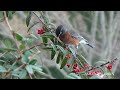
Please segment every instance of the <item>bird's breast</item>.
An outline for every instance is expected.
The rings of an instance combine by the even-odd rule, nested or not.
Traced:
[[[71,35],[69,32],[67,32],[64,34],[59,36],[60,39],[63,43],[68,44],[75,45],[79,45],[80,40],[72,36]]]

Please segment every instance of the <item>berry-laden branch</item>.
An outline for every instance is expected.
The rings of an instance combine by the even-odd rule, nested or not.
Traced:
[[[103,64],[96,66],[90,66],[90,68],[88,63],[84,58],[83,56],[82,58],[78,56],[81,56],[79,55],[77,53],[75,58],[73,55],[73,53],[70,48],[66,48],[66,46],[58,39],[54,33],[55,32],[51,32],[50,27],[49,29],[47,25],[51,25],[49,24],[44,23],[38,15],[34,12],[31,13],[34,13],[35,17],[36,15],[40,21],[41,23],[42,21],[42,24],[46,27],[47,31],[46,31],[42,28],[43,29],[38,29],[37,35],[38,34],[40,34],[41,35],[47,32],[47,33],[51,33],[54,37],[54,38],[56,41],[54,42],[59,42],[60,44],[57,43],[57,44],[52,41],[53,40],[51,40],[53,44],[54,44],[56,45],[54,46],[59,45],[65,50],[62,51],[68,52],[66,53],[72,54],[72,56],[68,56],[67,54],[64,58],[61,56],[65,56],[61,54],[60,53],[60,57],[59,54],[57,58],[59,63],[60,60],[61,58],[62,64],[60,65],[64,67],[66,64],[68,68],[72,67],[71,64],[67,63],[68,61],[66,60],[72,58],[72,61],[74,59],[75,60],[76,58],[76,62],[73,62],[73,67],[71,72],[75,73],[75,74],[79,73],[83,73],[83,72],[87,73],[96,69],[101,68],[104,66],[106,66],[107,69],[110,70],[112,69],[112,64],[117,60],[119,60],[117,58],[111,61],[109,61]],[[26,50],[24,51],[28,51],[38,46],[42,46],[40,45],[37,45],[33,46]],[[50,51],[54,54],[51,54],[55,56],[56,52],[55,53],[55,49],[54,47],[52,51]],[[97,72],[93,72],[97,74],[100,72],[96,71]],[[47,45],[52,45],[50,44],[44,44]],[[108,65],[108,66],[105,65],[109,64]],[[45,19],[44,17],[43,19]],[[57,50],[58,52],[58,49]],[[92,75],[93,77],[93,74]]]

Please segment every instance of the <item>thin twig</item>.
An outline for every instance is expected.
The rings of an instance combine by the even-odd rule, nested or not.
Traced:
[[[115,59],[110,62],[111,61],[109,61],[105,63],[100,65],[100,67],[104,66],[110,63],[113,63],[111,62],[117,60],[119,60],[117,58]],[[99,66],[95,67],[96,68],[93,67],[90,69],[86,71],[91,71],[91,70],[99,68]]]
[[[40,43],[42,44],[35,45],[23,51],[24,52],[28,51],[38,46],[45,45],[51,45],[46,43]]]
[[[8,25],[10,31],[12,32],[12,29],[8,21],[7,14],[6,16],[6,11],[2,12],[4,13],[5,20],[7,25]]]

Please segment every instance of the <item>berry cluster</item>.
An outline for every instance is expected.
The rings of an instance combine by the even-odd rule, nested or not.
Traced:
[[[37,34],[44,34],[45,32],[46,31],[42,29],[38,29],[37,32]]]
[[[87,68],[86,73],[90,76],[99,75],[100,76],[104,76],[103,71],[101,70],[97,70],[97,68],[95,69],[96,68],[90,69],[90,68],[88,64],[85,64],[84,67],[86,70]],[[75,62],[74,61],[75,64],[73,66],[73,72],[77,74],[78,73],[84,72],[83,71],[83,69],[79,67],[77,63]],[[115,62],[115,59],[113,63],[113,61],[109,62],[108,62],[105,64],[100,65],[103,66],[105,65],[108,70],[111,70],[112,68],[112,64],[116,63]],[[71,65],[69,64],[67,64],[68,69]],[[66,58],[70,58],[70,56],[66,56]]]
[[[68,59],[72,58],[74,56],[70,55],[72,56],[66,55],[65,58]]]

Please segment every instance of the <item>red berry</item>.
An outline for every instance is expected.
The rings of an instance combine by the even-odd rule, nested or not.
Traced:
[[[45,33],[45,30],[41,29],[38,29],[37,34],[41,34]]]
[[[112,65],[110,63],[107,67],[108,70],[111,70],[112,69]]]
[[[90,75],[90,71],[87,71],[87,74]]]
[[[73,69],[76,69],[76,66],[73,66]]]
[[[87,65],[83,66],[86,68],[89,68],[89,66]]]
[[[78,72],[82,72],[84,71],[80,68],[79,70],[78,68]]]
[[[67,59],[69,59],[69,56],[67,55],[64,57]]]
[[[70,64],[67,64],[68,69],[70,66]]]
[[[75,72],[73,73],[77,73],[78,72],[77,69],[72,70]]]
[[[78,65],[79,64],[74,64],[74,67],[77,67]]]
[[[72,58],[72,54],[71,56],[68,57],[71,58]]]

